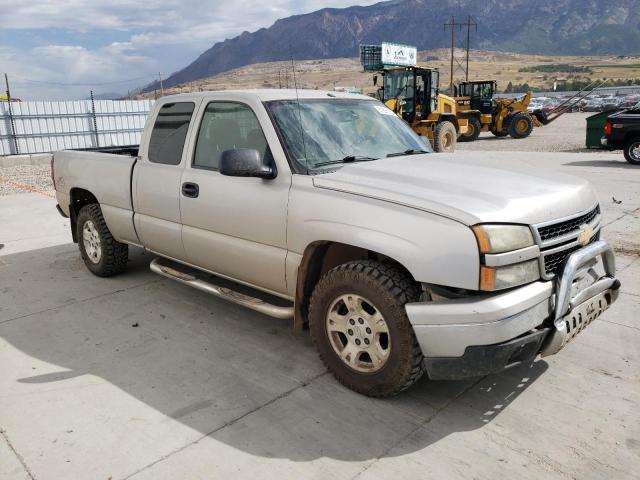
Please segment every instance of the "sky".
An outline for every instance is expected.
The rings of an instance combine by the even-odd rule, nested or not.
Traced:
[[[107,2],[94,0],[0,0],[0,74],[8,73],[12,96],[27,100],[87,99],[90,89],[97,93],[126,93],[158,78],[158,72],[165,77],[186,66],[216,42],[271,25],[279,18],[311,12],[324,7],[346,7],[354,4],[369,5],[378,1],[358,0],[223,0],[115,0]],[[5,87],[3,77],[0,81],[0,90],[4,93]]]

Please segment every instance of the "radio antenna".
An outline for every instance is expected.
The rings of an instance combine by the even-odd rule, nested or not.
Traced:
[[[298,117],[301,136],[306,169],[308,175],[308,169],[309,169],[307,156],[306,149],[306,145],[304,135],[304,129],[302,123],[300,101],[299,103],[299,98],[295,65],[292,52],[291,55],[291,61],[295,92],[298,112]],[[291,52],[291,45],[290,50]]]

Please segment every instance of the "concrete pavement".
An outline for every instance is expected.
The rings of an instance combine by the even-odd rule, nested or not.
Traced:
[[[374,401],[341,387],[321,364],[306,334],[294,335],[286,322],[266,317],[149,273],[150,256],[134,249],[127,273],[111,279],[94,278],[85,268],[74,245],[63,240],[63,225],[45,223],[63,221],[50,204],[46,207],[28,194],[0,198],[0,242],[12,246],[0,252],[0,480],[19,478],[52,479],[251,479],[548,478],[640,478],[640,327],[640,246],[640,169],[628,169],[615,154],[518,155],[525,161],[591,179],[600,195],[607,225],[606,236],[618,249],[618,269],[623,285],[619,301],[559,354],[495,376],[463,382],[433,382],[423,379],[416,387],[392,399]],[[52,237],[38,239],[30,230],[32,225],[45,225]]]

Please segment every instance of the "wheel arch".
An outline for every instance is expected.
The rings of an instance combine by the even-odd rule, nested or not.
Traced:
[[[459,124],[457,116],[454,114],[441,114],[440,119],[440,123],[446,121],[447,121],[453,124],[456,130],[456,132],[459,132]]]
[[[627,132],[625,135],[624,140],[624,144],[634,139],[640,139],[640,130],[632,130],[634,131]]]
[[[470,118],[474,117],[478,119],[479,121],[481,118],[481,112],[478,110],[464,110],[466,111],[461,111],[457,112],[457,118]]]
[[[72,236],[74,243],[78,243],[77,232],[77,217],[82,207],[92,204],[100,204],[94,194],[88,190],[74,186],[69,193],[69,199],[70,203],[69,208],[69,212]]]
[[[416,280],[409,270],[400,262],[393,258],[374,250],[336,241],[317,241],[308,245],[305,249],[297,273],[294,307],[294,330],[300,331],[306,328],[308,324],[309,303],[313,290],[323,275],[336,266],[355,260],[375,260],[387,263],[391,263],[404,272],[414,281]]]

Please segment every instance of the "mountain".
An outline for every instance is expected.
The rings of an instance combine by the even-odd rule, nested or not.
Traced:
[[[210,76],[249,64],[290,59],[320,59],[357,56],[359,44],[378,44],[385,41],[414,45],[421,49],[444,47],[451,44],[451,32],[442,26],[455,15],[457,21],[465,21],[469,14],[477,23],[477,31],[472,30],[472,47],[490,50],[540,54],[599,55],[619,55],[640,54],[640,0],[617,0],[613,2],[597,0],[393,0],[366,6],[355,6],[341,9],[325,8],[312,13],[280,19],[271,26],[252,33],[246,31],[236,37],[215,44],[184,69],[173,74],[166,79],[164,85],[170,86]],[[462,46],[466,30],[455,28],[459,39],[458,46]],[[158,87],[153,83],[147,90]]]

